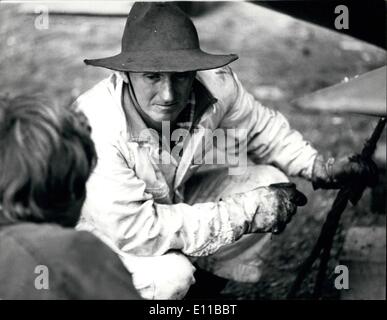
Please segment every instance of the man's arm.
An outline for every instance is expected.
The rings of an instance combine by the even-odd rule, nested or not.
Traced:
[[[217,251],[221,246],[231,243],[241,236],[244,231],[242,227],[236,228],[235,224],[243,226],[246,218],[242,217],[236,222],[237,217],[241,215],[240,205],[232,201],[222,201],[215,203],[204,203],[191,206],[183,203],[171,205],[165,205],[156,203],[151,195],[145,191],[146,183],[137,177],[134,170],[130,168],[117,147],[107,144],[98,146],[98,164],[87,185],[87,197],[83,210],[83,217],[79,227],[94,232],[109,243],[113,247],[127,253],[146,256],[153,255],[160,255],[172,249],[180,250],[188,255],[206,255]],[[232,221],[230,216],[234,216]]]
[[[253,96],[247,92],[231,69],[226,67],[225,79],[234,84],[227,86],[235,89],[230,91],[235,98],[233,103],[228,103],[229,107],[221,125],[225,127],[242,128],[248,131],[247,151],[251,159],[257,163],[267,163],[275,165],[291,176],[300,176],[310,180],[315,188],[338,188],[357,180],[366,181],[367,186],[374,186],[377,180],[377,168],[371,159],[364,159],[355,155],[345,155],[337,159],[331,158],[327,160],[305,140],[299,132],[290,128],[288,121],[281,113],[265,107],[255,100]]]
[[[221,122],[221,127],[228,128],[246,129],[248,133],[247,150],[249,156],[255,163],[267,163],[275,165],[291,176],[301,176],[310,180],[312,175],[313,164],[318,152],[306,141],[298,131],[291,129],[287,120],[281,113],[273,110],[264,106],[260,103],[249,93],[245,89],[234,73],[228,68],[223,68],[224,72],[223,77],[224,82],[223,87],[227,87],[234,98],[228,101],[227,111]]]
[[[83,218],[79,228],[93,232],[97,235],[116,251],[142,256],[161,255],[170,250],[181,250],[184,254],[194,256],[203,256],[212,254],[222,247],[237,240],[245,233],[258,232],[274,232],[278,227],[289,221],[290,216],[294,214],[297,204],[290,204],[295,198],[292,192],[285,196],[279,197],[276,190],[269,187],[258,188],[247,192],[227,197],[217,202],[200,203],[191,206],[183,203],[170,205],[160,204],[154,200],[152,195],[146,192],[146,183],[137,177],[133,168],[129,167],[127,161],[116,147],[111,145],[104,147],[103,153],[99,150],[98,164],[87,185],[87,199],[83,208]]]

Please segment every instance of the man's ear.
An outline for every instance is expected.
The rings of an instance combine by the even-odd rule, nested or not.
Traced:
[[[115,72],[119,78],[121,78],[124,83],[128,84],[129,82],[129,76],[128,72],[118,71]]]

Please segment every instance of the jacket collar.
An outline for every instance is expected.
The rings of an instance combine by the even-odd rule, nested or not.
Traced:
[[[196,78],[193,85],[193,89],[195,93],[196,99],[196,105],[194,119],[194,126],[199,122],[201,118],[204,113],[208,108],[210,106],[216,103],[218,101],[205,86],[197,79]]]

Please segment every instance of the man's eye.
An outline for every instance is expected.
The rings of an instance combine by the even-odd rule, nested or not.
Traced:
[[[145,74],[145,78],[149,79],[150,80],[158,80],[160,79],[160,75],[158,74]]]

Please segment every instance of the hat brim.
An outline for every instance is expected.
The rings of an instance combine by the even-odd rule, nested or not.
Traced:
[[[226,65],[238,59],[238,56],[234,54],[224,55],[217,55],[205,53],[199,49],[192,49],[188,50],[181,50],[152,52],[123,52],[117,55],[110,57],[98,59],[87,59],[83,61],[88,65],[102,67],[118,71],[141,72],[181,72],[207,70],[218,68]]]

